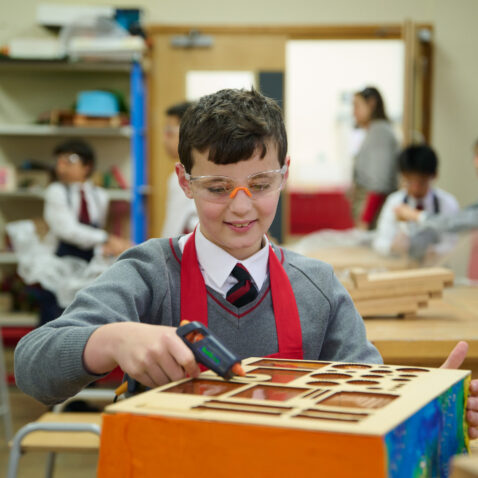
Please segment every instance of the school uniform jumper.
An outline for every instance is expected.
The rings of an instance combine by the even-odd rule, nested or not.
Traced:
[[[181,309],[192,290],[181,290],[181,264],[184,260],[178,238],[170,239],[152,239],[125,252],[116,263],[90,285],[78,293],[75,299],[62,316],[22,338],[15,351],[15,374],[18,386],[26,393],[47,404],[57,403],[76,393],[99,376],[90,374],[83,366],[82,355],[88,338],[100,325],[123,321],[133,321],[177,327],[183,315]],[[381,363],[382,359],[374,346],[367,341],[364,324],[348,293],[335,276],[331,267],[323,262],[272,246],[276,258],[275,267],[281,263],[294,294],[298,314],[299,336],[294,332],[283,340],[281,330],[276,323],[272,298],[270,273],[265,279],[255,300],[239,308],[228,302],[221,293],[208,285],[204,285],[208,327],[223,343],[240,357],[263,356],[299,357],[287,355],[290,350],[281,350],[281,342],[291,350],[300,343],[302,358],[312,360],[331,360],[353,362]],[[196,316],[189,315],[187,320],[196,320]]]

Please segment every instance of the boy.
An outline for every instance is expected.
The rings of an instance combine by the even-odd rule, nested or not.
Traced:
[[[104,230],[108,208],[108,197],[105,190],[94,185],[89,179],[94,169],[95,163],[95,154],[90,145],[81,139],[69,139],[56,146],[53,153],[56,159],[55,171],[58,181],[49,185],[45,192],[44,218],[49,228],[49,240],[53,245],[55,253],[58,257],[71,256],[90,262],[97,247],[103,253],[109,255],[118,255],[132,245],[129,240],[125,240],[119,237],[110,235]],[[40,323],[43,324],[57,318],[63,311],[53,293],[45,289],[35,290],[40,299]]]
[[[409,242],[405,246],[411,256],[417,259],[423,258],[430,248],[441,240],[444,235],[448,233],[456,233],[478,229],[478,201],[452,215],[436,214],[428,214],[422,211],[417,211],[411,208],[407,205],[402,205],[397,208],[395,212],[398,219],[404,221],[413,221],[418,223],[417,229],[410,237]],[[478,139],[473,146],[473,163],[477,174],[478,172]]]
[[[184,233],[191,232],[197,224],[198,219],[194,201],[185,196],[178,182],[176,174],[173,172],[168,179],[167,192],[166,214],[161,235],[163,237],[172,237]],[[179,158],[178,154],[179,130],[181,119],[188,108],[193,103],[189,102],[182,102],[174,105],[167,109],[166,114],[166,124],[164,130],[163,138],[165,149],[168,155],[173,161],[177,162]]]
[[[387,199],[379,217],[376,234],[373,243],[374,249],[382,255],[388,255],[398,252],[397,247],[398,239],[401,234],[413,232],[413,224],[400,223],[395,214],[395,209],[404,203],[417,211],[424,211],[429,214],[455,214],[459,209],[459,205],[454,196],[438,188],[432,187],[432,183],[437,178],[438,159],[435,153],[428,145],[415,145],[406,148],[400,154],[398,158],[399,169],[404,183],[404,188],[390,195]],[[456,240],[452,235],[448,235],[438,244],[434,248],[433,252],[438,255],[442,255],[454,247]]]
[[[276,103],[253,90],[223,90],[202,98],[187,111],[181,123],[179,149],[180,163],[176,167],[179,182],[186,195],[195,201],[200,222],[194,233],[174,239],[154,239],[129,250],[91,286],[78,293],[74,302],[59,319],[25,336],[17,346],[15,357],[16,379],[20,388],[45,403],[56,403],[77,392],[88,383],[119,365],[123,371],[146,386],[153,387],[190,375],[197,376],[199,370],[191,352],[177,336],[175,330],[181,319],[201,321],[240,357],[261,356],[381,363],[379,352],[366,340],[364,325],[345,289],[341,286],[328,265],[270,245],[266,235],[275,214],[280,192],[287,178],[290,161],[286,156],[287,139],[280,109]]]
[[[105,224],[108,207],[108,197],[106,191],[94,185],[89,179],[93,172],[95,164],[95,155],[93,149],[84,141],[76,139],[66,141],[58,145],[53,152],[57,162],[55,170],[59,182],[52,183],[46,190],[45,195],[44,218],[58,243],[56,253],[59,257],[67,255],[78,257],[88,262],[92,259],[95,246],[102,246],[104,252],[113,255],[118,255],[132,244],[116,236],[110,235],[103,229]]]

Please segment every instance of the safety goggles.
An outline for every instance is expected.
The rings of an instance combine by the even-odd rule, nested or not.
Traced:
[[[233,199],[240,190],[244,191],[252,200],[256,200],[282,189],[287,169],[287,165],[285,164],[281,169],[265,171],[253,174],[247,177],[242,183],[233,178],[225,176],[192,176],[185,172],[185,178],[190,182],[192,189],[196,196],[210,202],[223,203]]]

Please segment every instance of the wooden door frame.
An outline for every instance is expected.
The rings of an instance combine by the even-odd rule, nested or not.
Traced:
[[[403,24],[394,24],[344,25],[281,25],[277,26],[265,25],[244,25],[240,26],[212,25],[177,25],[158,24],[147,27],[148,36],[154,40],[155,35],[188,35],[192,30],[205,35],[270,36],[283,36],[288,40],[312,39],[321,40],[360,40],[375,39],[390,40],[405,39],[405,29]],[[430,67],[428,77],[423,80],[427,83],[422,85],[424,93],[422,100],[422,106],[428,110],[424,112],[424,119],[423,130],[427,141],[431,130],[431,103],[432,67]],[[154,162],[154,148],[152,144],[152,131],[148,136],[149,150],[153,153],[149,156]],[[414,24],[417,29],[426,28],[433,32],[432,24]],[[150,81],[151,89],[149,98],[153,99],[155,95],[153,81]],[[150,129],[153,123],[151,119],[152,112],[150,107],[148,113],[149,119],[148,124]],[[431,44],[428,51],[430,62],[432,57]],[[155,211],[154,207],[149,207],[148,211]],[[150,216],[150,224],[155,221]],[[153,193],[151,201],[156,197]],[[286,200],[285,213],[288,206]],[[150,104],[155,102],[150,100]]]

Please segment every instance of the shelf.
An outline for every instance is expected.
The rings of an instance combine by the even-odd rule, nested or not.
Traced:
[[[0,71],[25,71],[29,70],[51,72],[88,72],[129,73],[131,70],[132,62],[120,61],[115,62],[101,61],[79,61],[75,62],[64,60],[29,60],[2,58],[0,61]]]
[[[43,200],[44,196],[44,189],[37,188],[35,189],[29,189],[10,191],[0,191],[0,199],[10,199],[8,198],[17,199],[38,199]]]
[[[14,252],[10,252],[9,251],[5,252],[0,252],[0,265],[4,265],[13,264],[11,265],[17,264],[17,258]]]
[[[39,321],[37,313],[27,312],[0,312],[0,327],[36,327]]]
[[[117,189],[105,189],[109,197],[110,201],[119,201],[117,200],[126,201],[131,201],[131,199],[132,195],[131,190]]]
[[[33,199],[44,200],[44,189],[37,188],[35,189],[28,189],[12,191],[0,191],[0,199]],[[120,200],[125,201],[131,201],[132,194],[130,189],[125,190],[121,189],[105,189],[110,201],[116,201]]]
[[[110,127],[105,128],[93,127],[89,128],[69,126],[37,125],[24,125],[20,124],[16,125],[0,124],[0,135],[7,136],[77,136],[81,137],[85,136],[108,137],[119,137],[130,138],[132,135],[132,126],[125,126],[116,128]]]

